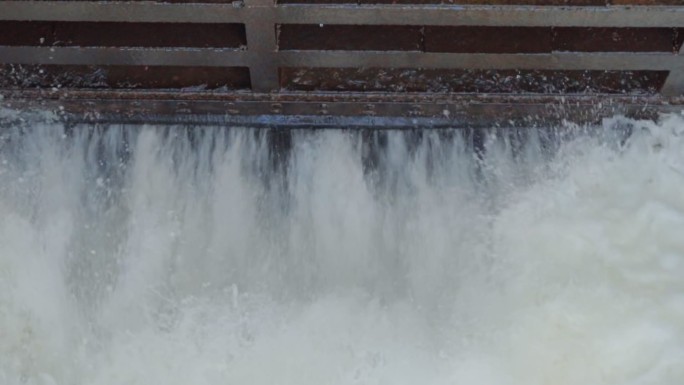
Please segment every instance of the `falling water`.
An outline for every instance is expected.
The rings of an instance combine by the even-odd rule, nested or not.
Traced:
[[[3,110],[4,127],[0,134],[0,384],[119,384],[433,384],[516,385],[638,384],[681,385],[684,379],[684,119],[666,116],[659,124],[614,118],[601,127],[466,131],[284,131],[218,127],[90,126],[65,127],[46,118],[27,118]]]

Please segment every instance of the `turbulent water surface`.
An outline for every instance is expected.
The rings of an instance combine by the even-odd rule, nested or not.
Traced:
[[[616,119],[589,130],[568,126],[552,129],[416,132],[295,131],[291,137],[280,131],[199,127],[64,126],[41,119],[30,120],[4,110],[4,127],[0,133],[0,384],[197,384],[378,384],[571,385],[630,384],[682,385],[684,378],[684,119],[670,115],[657,124]]]

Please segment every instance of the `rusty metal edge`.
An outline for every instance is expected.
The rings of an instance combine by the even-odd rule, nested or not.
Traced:
[[[240,92],[211,94],[187,92],[183,93],[158,91],[18,90],[0,90],[0,107],[21,111],[52,111],[68,123],[190,124],[199,126],[234,125],[261,127],[318,128],[463,128],[505,126],[533,127],[555,125],[565,121],[571,121],[578,124],[597,123],[602,119],[619,114],[635,118],[656,119],[661,113],[679,113],[684,111],[684,98],[668,98],[660,96],[588,95],[524,95],[462,94],[314,93],[290,92],[277,94]]]

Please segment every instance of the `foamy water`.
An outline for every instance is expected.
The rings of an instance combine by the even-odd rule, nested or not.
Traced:
[[[0,133],[0,384],[298,384],[456,384],[485,385],[684,384],[684,119],[672,116],[657,124],[616,119],[581,134],[571,126],[551,130],[487,131],[484,154],[473,149],[471,133],[461,131],[358,133],[338,131],[296,131],[291,142],[274,132],[222,128],[78,127],[67,130],[55,123],[23,122],[6,110],[3,118],[14,121]],[[614,126],[633,126],[628,140]],[[271,143],[292,144],[290,153]]]

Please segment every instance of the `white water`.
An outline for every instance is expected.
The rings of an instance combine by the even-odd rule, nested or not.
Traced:
[[[100,132],[77,126],[68,136],[55,124],[32,123],[23,133],[10,127],[0,134],[0,384],[298,384],[463,384],[476,385],[683,384],[684,375],[684,119],[669,116],[660,125],[634,121],[635,132],[623,146],[603,129],[564,140],[558,151],[544,150],[534,129],[521,147],[500,136],[488,138],[487,154],[481,162],[461,136],[428,134],[416,148],[405,145],[410,136],[391,131],[374,169],[363,171],[361,136],[338,131],[298,132],[293,140],[294,154],[273,171],[264,138],[247,130],[197,129],[191,141],[182,129],[110,127]]]

